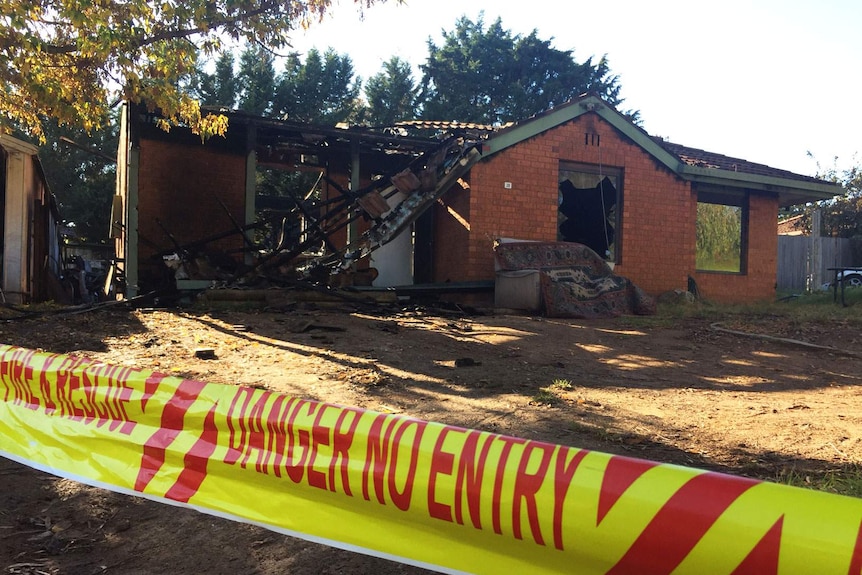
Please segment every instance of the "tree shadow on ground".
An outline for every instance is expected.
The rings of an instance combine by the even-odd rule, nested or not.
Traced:
[[[858,476],[857,465],[845,459],[805,458],[741,443],[685,444],[686,429],[669,425],[658,416],[636,416],[626,411],[625,398],[630,393],[743,394],[784,397],[780,392],[825,390],[833,386],[858,386],[860,368],[851,362],[711,331],[707,324],[692,323],[683,328],[652,330],[615,321],[555,321],[526,317],[433,317],[411,312],[370,314],[364,309],[334,313],[307,309],[283,313],[254,313],[211,310],[173,311],[174,318],[217,333],[218,363],[254,362],[249,348],[264,348],[292,359],[310,358],[320,374],[319,399],[328,400],[329,394],[359,387],[366,402],[385,401],[420,417],[459,426],[608,453],[745,476],[829,487]],[[127,573],[282,573],[426,573],[420,569],[360,555],[138,498],[77,486],[7,461],[0,466],[0,527],[12,527],[0,542],[0,566],[29,563],[45,571],[87,575],[106,570]],[[178,346],[187,351],[197,343],[192,334],[150,335],[140,314],[113,311],[24,322],[16,327],[2,326],[7,343],[65,353],[105,352],[118,343],[128,345],[140,362]],[[793,402],[779,414],[756,403],[753,418],[802,412],[806,408]],[[189,371],[205,374],[211,362],[189,359]],[[370,385],[353,380],[375,372],[381,379]],[[599,392],[618,394],[619,401],[597,399]],[[449,409],[450,404],[468,400],[470,409]],[[812,363],[825,359],[824,368],[811,368]],[[346,381],[333,376],[345,372]]]

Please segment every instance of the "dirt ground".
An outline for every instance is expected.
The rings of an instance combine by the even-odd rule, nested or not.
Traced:
[[[862,341],[862,324],[857,320],[797,323],[782,315],[732,316],[715,327],[716,318],[630,317],[602,320],[562,320],[513,315],[469,315],[419,309],[375,308],[305,303],[264,311],[195,307],[188,310],[109,309],[72,315],[54,315],[0,324],[0,342],[54,352],[72,353],[210,382],[263,387],[299,396],[516,436],[773,480],[788,477],[822,486],[824,479],[854,470],[862,457],[862,360],[859,356],[723,331],[716,327],[797,340],[856,352]],[[2,573],[92,575],[103,573],[138,574],[414,574],[424,570],[334,549],[187,510],[108,492],[40,473],[7,460],[0,460],[0,569]],[[216,359],[196,359],[194,348],[214,348]]]

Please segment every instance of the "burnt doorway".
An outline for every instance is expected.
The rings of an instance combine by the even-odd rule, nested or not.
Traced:
[[[588,246],[601,257],[610,262],[619,262],[620,255],[619,248],[621,224],[620,220],[622,196],[621,190],[622,176],[622,169],[584,164],[561,163],[558,181],[558,241],[574,242]]]

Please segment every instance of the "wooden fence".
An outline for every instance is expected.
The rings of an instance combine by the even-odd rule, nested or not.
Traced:
[[[823,284],[832,281],[833,273],[827,269],[833,267],[860,265],[852,259],[851,240],[844,238],[821,237],[818,243],[812,236],[791,236],[781,235],[778,239],[778,253],[777,286],[778,290],[791,291],[818,290]],[[819,242],[819,255],[816,251]]]

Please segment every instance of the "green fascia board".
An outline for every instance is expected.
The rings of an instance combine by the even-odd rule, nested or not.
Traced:
[[[519,143],[527,140],[574,119],[587,112],[582,106],[572,105],[554,109],[545,114],[533,119],[520,123],[489,138],[482,146],[482,155],[486,158]]]
[[[483,146],[483,154],[486,158],[503,150],[577,118],[589,112],[594,112],[653,156],[672,171],[678,172],[680,168],[680,161],[652,140],[652,138],[596,96],[588,96],[578,101],[557,108],[535,118],[521,123],[490,138]]]
[[[579,117],[584,114],[594,112],[656,159],[660,163],[687,181],[723,186],[753,189],[802,196],[807,201],[830,198],[841,193],[840,187],[834,184],[811,182],[710,168],[703,168],[688,165],[656,143],[646,132],[639,128],[598,97],[591,95],[571,104],[554,109],[545,114],[519,124],[492,137],[483,146],[483,156],[487,158],[505,149]]]

